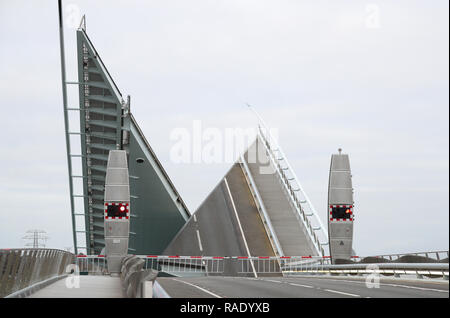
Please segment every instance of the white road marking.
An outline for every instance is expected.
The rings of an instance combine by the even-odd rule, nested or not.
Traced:
[[[292,283],[288,283],[289,285],[302,287],[309,288],[314,288],[314,286],[305,285]]]
[[[189,285],[198,289],[213,296],[213,297],[220,298],[224,298],[220,296],[201,287],[193,284],[191,283],[176,279],[172,279],[175,281],[183,283]]]
[[[193,216],[194,222],[197,222],[196,214],[194,212]]]
[[[445,293],[449,293],[449,291],[447,290],[436,289],[423,287],[414,286],[406,285],[395,284],[387,283],[380,283],[380,286],[385,286],[398,287],[414,289],[429,291],[432,291]],[[364,281],[347,280],[341,279],[332,279],[324,278],[324,280],[332,281],[337,282],[345,282],[362,284],[366,284],[366,282]]]
[[[379,285],[382,285],[396,287],[400,287],[404,288],[415,289],[429,291],[441,292],[445,293],[449,293],[449,291],[448,290],[444,290],[428,288],[423,287],[411,286],[406,285],[390,284],[383,283]]]
[[[242,236],[247,253],[249,257],[251,257],[248,245],[242,228],[238,214],[236,208],[230,189],[227,180],[227,178],[224,178],[225,184],[227,188],[235,214]],[[258,277],[255,269],[254,264],[252,260],[250,260],[251,265],[253,269],[254,275],[256,277]]]
[[[284,283],[282,281],[270,280],[267,279],[263,281],[278,283]]]
[[[231,277],[238,280],[240,280],[244,279],[249,280],[258,281],[262,281],[262,280],[258,278],[246,277]]]
[[[355,297],[361,297],[360,295],[352,294],[339,291],[327,289],[322,289],[325,291],[326,291],[339,294]]]
[[[200,252],[203,252],[203,249],[200,236],[199,230],[198,229],[196,230],[198,241]]]

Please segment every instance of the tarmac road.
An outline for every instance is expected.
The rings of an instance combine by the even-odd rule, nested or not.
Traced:
[[[214,256],[274,256],[274,253],[255,204],[239,164],[235,164],[202,204],[196,212],[164,251],[163,255]],[[239,268],[237,264],[226,267],[224,275],[232,276],[237,274]]]
[[[247,277],[208,277],[186,278],[158,278],[157,281],[170,297],[177,298],[295,298],[410,298],[449,298],[449,286],[448,282],[395,279],[381,279],[379,288],[368,288],[364,279],[341,277],[304,277],[288,278],[276,277],[253,278]]]

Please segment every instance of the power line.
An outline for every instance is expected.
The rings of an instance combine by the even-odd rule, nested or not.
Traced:
[[[33,229],[27,231],[25,236],[21,238],[27,241],[29,241],[23,246],[27,247],[38,248],[45,248],[46,244],[46,242],[49,238],[46,231],[41,230],[37,229]]]

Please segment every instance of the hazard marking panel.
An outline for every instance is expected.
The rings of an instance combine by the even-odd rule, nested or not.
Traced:
[[[354,220],[353,209],[353,205],[330,205],[329,208],[330,217],[330,221],[352,221]]]
[[[105,203],[105,219],[114,219],[112,220],[119,219],[129,219],[129,203],[123,202],[114,202],[112,203]]]

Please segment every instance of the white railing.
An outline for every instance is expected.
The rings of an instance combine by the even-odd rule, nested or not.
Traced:
[[[104,255],[77,255],[76,258],[75,263],[80,274],[101,275],[108,275],[107,267],[106,258]]]
[[[152,269],[177,275],[190,276],[188,275],[196,276],[201,275],[205,276],[214,275],[221,275],[232,270],[232,273],[239,275],[248,275],[255,276],[259,274],[282,274],[290,268],[301,265],[310,264],[330,264],[330,259],[327,255],[323,257],[319,256],[247,256],[171,256],[149,255],[138,255],[137,257],[146,261],[142,269]]]
[[[280,274],[284,275],[290,273],[293,268],[300,266],[306,268],[330,263],[330,257],[314,256],[284,256],[280,257],[258,256],[253,257],[231,257],[231,260],[238,263],[238,274],[252,274],[255,270],[257,274]],[[254,268],[249,264],[253,263]]]
[[[263,128],[260,126],[258,132],[263,141],[265,148],[266,148],[271,162],[275,168],[282,182],[285,187],[293,205],[297,213],[297,217],[305,226],[313,244],[318,252],[319,256],[325,255],[322,245],[328,245],[328,236],[324,229],[325,229],[313,206],[297,178],[286,157],[279,146],[271,135],[267,128],[263,123]],[[308,218],[308,216],[314,217],[319,226],[320,227],[314,228]],[[325,242],[321,243],[319,238],[315,232],[320,230],[325,241]],[[311,213],[305,213],[303,206],[308,206]],[[285,171],[290,171],[291,177],[286,175]],[[284,161],[285,167],[281,166],[280,160]],[[278,158],[275,154],[276,151],[282,158]],[[304,197],[302,198],[298,197],[300,193]],[[298,188],[293,187],[294,182]],[[267,132],[263,133],[263,129]]]
[[[145,261],[144,269],[153,269],[159,271],[170,273],[183,273],[183,275],[190,274],[194,276],[201,275],[216,275],[223,274],[224,270],[224,261],[227,257],[217,256],[168,256],[146,255],[138,255],[138,257]]]
[[[256,277],[261,274],[286,276],[308,274],[369,274],[375,271],[380,274],[393,275],[409,275],[442,277],[448,279],[449,264],[436,262],[424,263],[403,263],[399,262],[363,263],[369,257],[352,256],[350,264],[331,264],[331,256],[199,256],[157,255],[132,255],[143,261],[142,270],[153,270],[179,276],[219,276],[223,275],[252,276]],[[76,262],[80,269],[80,273],[99,274],[107,274],[106,257],[102,255],[77,255]],[[425,253],[437,253],[445,256],[448,251],[439,251],[435,252],[422,252]],[[421,253],[411,253],[406,255],[423,254]]]

